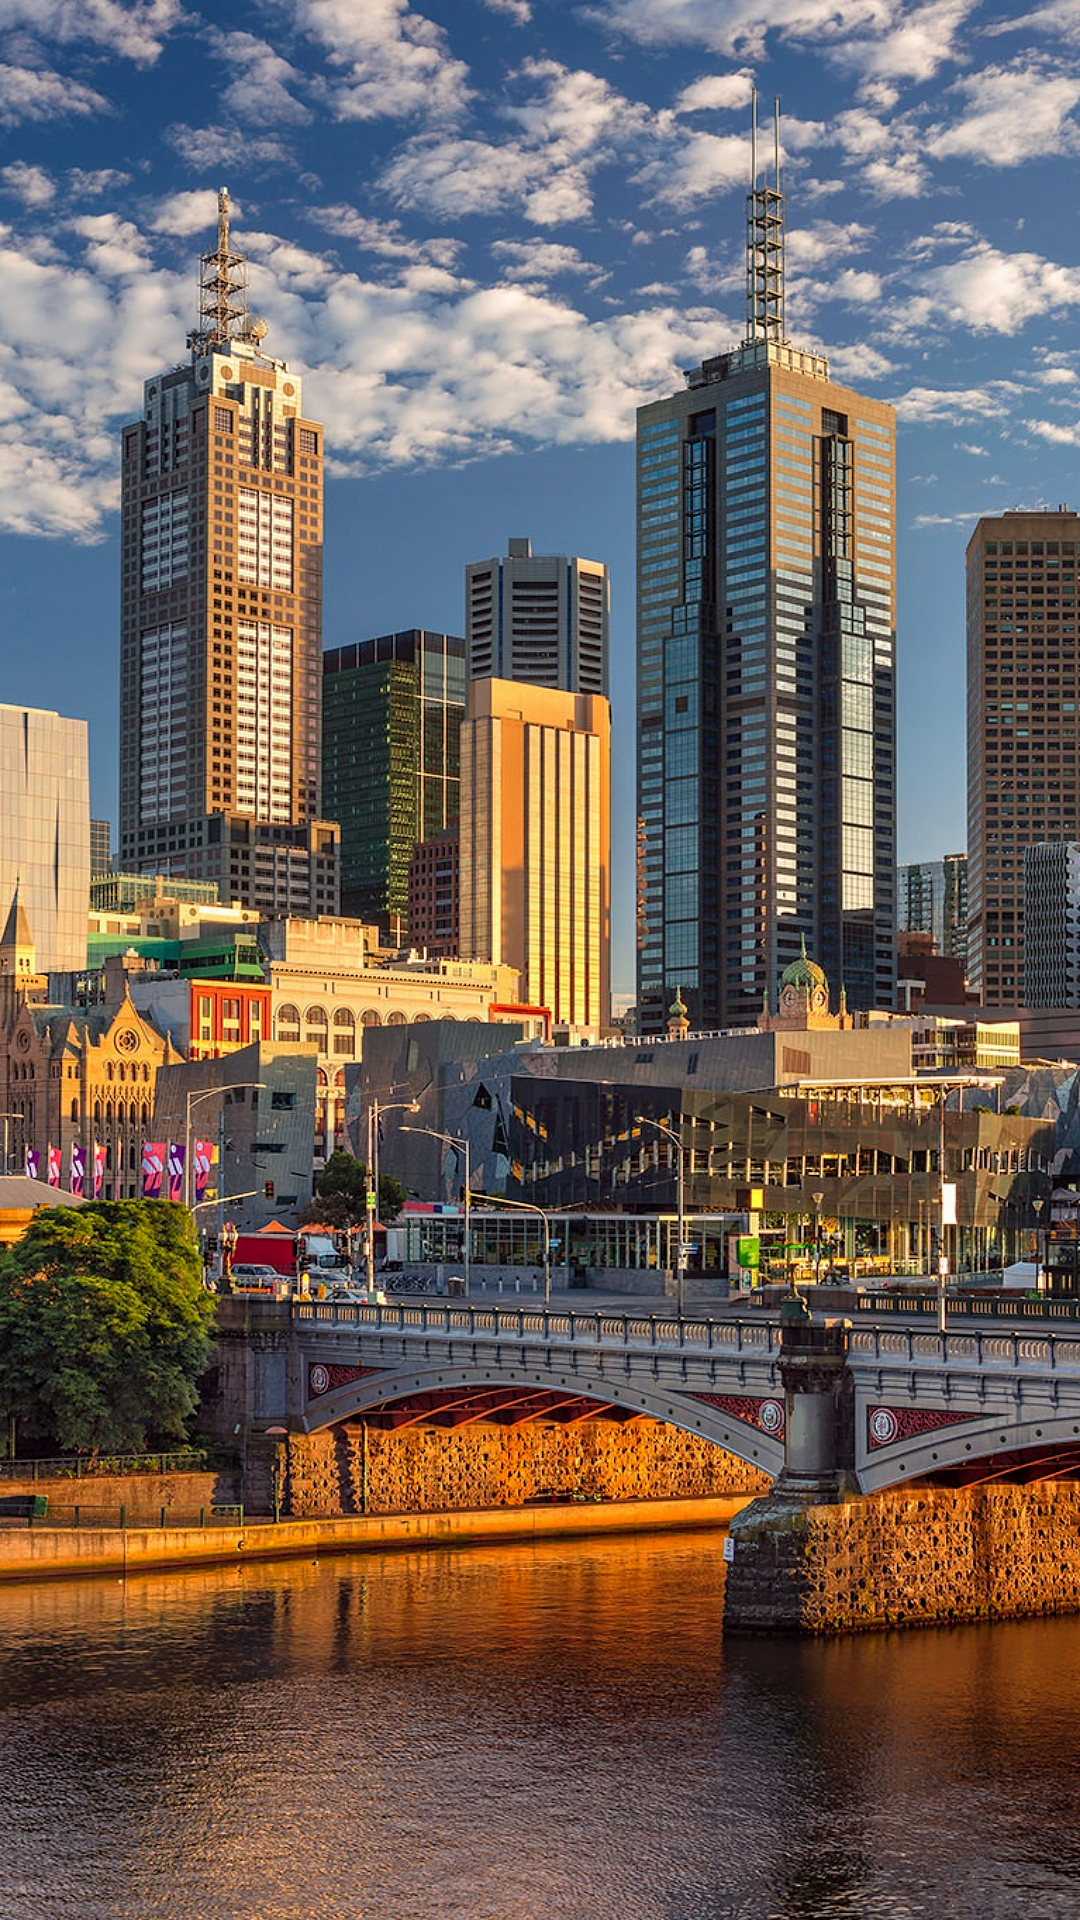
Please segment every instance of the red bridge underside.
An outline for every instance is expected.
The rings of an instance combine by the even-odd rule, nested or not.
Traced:
[[[511,1386],[459,1386],[408,1395],[363,1413],[367,1425],[391,1431],[416,1426],[449,1428],[478,1423],[512,1426],[532,1422],[566,1425],[602,1418],[623,1425],[643,1416],[625,1407],[562,1392]]]
[[[917,1484],[959,1487],[1006,1483],[1027,1484],[1041,1480],[1060,1481],[1080,1477],[1080,1446],[1058,1444],[1013,1451],[1003,1450],[922,1476]]]

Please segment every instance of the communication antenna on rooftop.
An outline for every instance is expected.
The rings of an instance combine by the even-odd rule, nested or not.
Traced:
[[[751,88],[751,173],[747,207],[746,270],[746,342],[763,341],[786,342],[785,289],[785,217],[780,168],[780,97],[773,98],[773,186],[768,185],[767,166],[761,185],[758,181],[758,95],[756,87]]]
[[[247,265],[245,257],[232,249],[230,239],[230,206],[228,188],[222,187],[218,195],[217,245],[201,255],[199,277],[199,325],[188,337],[188,344],[197,351],[226,347],[230,340],[245,334],[247,327]]]

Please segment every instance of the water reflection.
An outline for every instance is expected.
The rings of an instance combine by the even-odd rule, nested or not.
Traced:
[[[1080,1622],[1064,1620],[805,1644],[719,1641],[722,1567],[717,1536],[706,1534],[373,1557],[0,1590],[0,1832],[5,1836],[0,1915],[211,1920],[644,1920],[1040,1920],[1080,1914],[1080,1781],[1071,1734],[1080,1701]]]

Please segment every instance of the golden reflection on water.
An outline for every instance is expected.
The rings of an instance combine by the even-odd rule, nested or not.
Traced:
[[[0,1830],[11,1875],[0,1874],[0,1916],[211,1920],[664,1920],[1035,1920],[1080,1915],[1080,1786],[1073,1734],[1080,1705],[1080,1621],[1062,1620],[811,1642],[720,1641],[721,1537],[708,1533],[378,1555],[0,1589]]]

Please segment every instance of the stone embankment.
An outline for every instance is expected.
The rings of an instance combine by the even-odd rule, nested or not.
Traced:
[[[1025,1485],[890,1490],[833,1504],[816,1505],[775,1495],[746,1507],[732,1526],[725,1589],[724,1628],[735,1632],[829,1634],[1080,1611],[1080,1485],[1069,1481]]]

